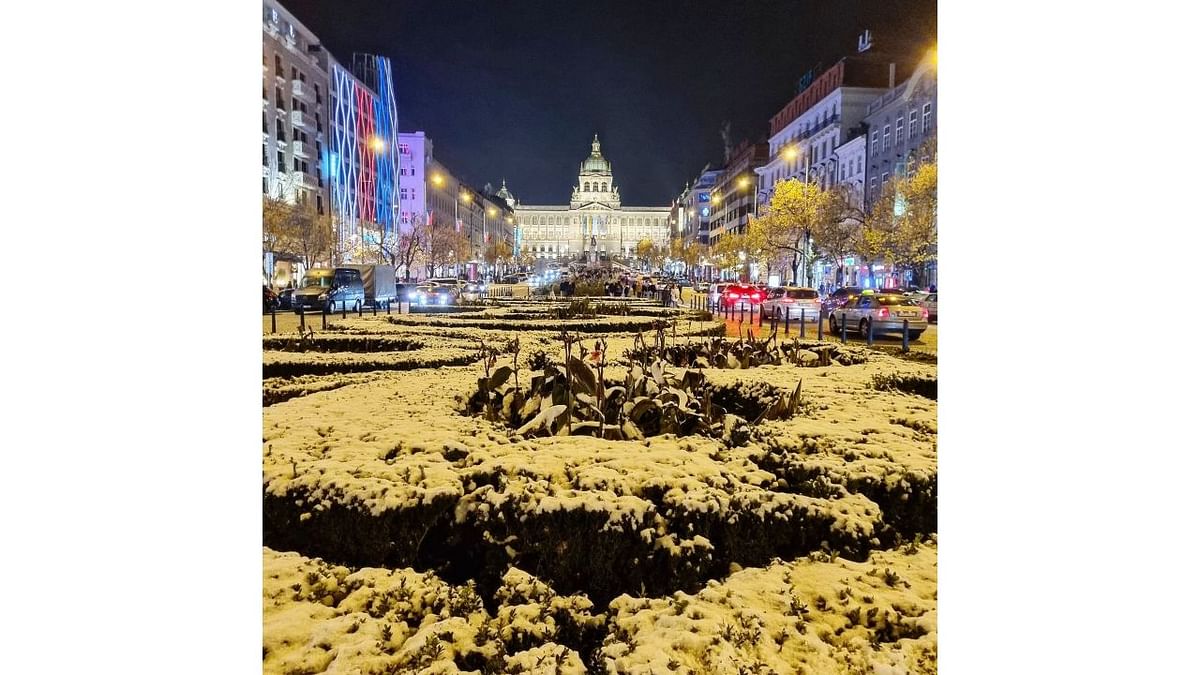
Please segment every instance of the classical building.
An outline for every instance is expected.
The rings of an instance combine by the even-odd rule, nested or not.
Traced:
[[[581,164],[576,185],[568,205],[536,205],[516,204],[519,250],[540,258],[578,258],[594,250],[599,258],[606,259],[614,256],[635,257],[637,243],[646,238],[660,246],[667,246],[670,235],[669,217],[671,207],[634,207],[622,205],[609,161],[602,156],[598,136],[593,139],[591,153]]]
[[[866,202],[869,207],[879,198],[883,186],[893,174],[905,173],[927,157],[918,156],[923,143],[936,134],[937,90],[937,73],[934,54],[930,51],[918,65],[911,77],[869,103],[864,120],[869,130],[866,160]]]

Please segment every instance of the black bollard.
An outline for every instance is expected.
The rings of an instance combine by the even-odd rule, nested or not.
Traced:
[[[740,322],[744,323],[745,319],[746,307],[744,303],[741,307]]]
[[[760,303],[759,308],[759,324],[758,324],[760,328],[762,327],[763,313],[763,307]]]
[[[303,308],[301,308],[300,315],[300,327],[302,331],[305,327],[305,317],[304,313]]]
[[[805,339],[806,335],[806,321],[805,308],[802,308],[800,322],[800,337]]]
[[[785,322],[784,320],[785,328],[785,335],[790,334],[790,306],[785,309]]]
[[[357,304],[357,313],[360,318],[363,314],[363,304],[365,303],[360,302],[358,303]]]
[[[844,345],[847,340],[847,334],[846,315],[843,311],[840,324],[841,334],[841,340]]]
[[[372,305],[372,313],[374,317],[377,313],[377,303],[373,302]]]
[[[327,316],[328,312],[323,309],[321,314],[321,318],[322,330],[323,331],[327,329]]]
[[[868,316],[866,319],[867,322],[866,327],[866,341],[869,346],[873,344],[873,326],[872,317]]]
[[[346,302],[344,299],[342,302],[342,318],[345,319],[346,317]]]
[[[276,333],[276,311],[273,306],[271,309],[271,332],[272,334]]]
[[[390,315],[390,308],[391,300],[390,298],[385,301],[385,311],[387,315]]]
[[[823,341],[823,336],[825,321],[825,312],[823,307],[819,312],[818,330],[818,334],[817,338],[818,342]]]
[[[904,319],[903,322],[902,349],[902,353],[908,353],[909,349],[909,323],[908,319]]]

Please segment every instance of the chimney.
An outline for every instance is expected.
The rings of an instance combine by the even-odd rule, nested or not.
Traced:
[[[895,86],[895,79],[896,63],[889,63],[889,89],[894,88]]]

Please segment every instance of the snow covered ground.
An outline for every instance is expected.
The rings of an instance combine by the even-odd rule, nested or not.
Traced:
[[[481,312],[423,317],[370,316],[342,319],[304,344],[264,341],[264,545],[264,672],[932,672],[936,671],[936,503],[936,365],[843,346],[850,364],[807,368],[788,364],[735,370],[705,369],[706,378],[725,398],[751,408],[802,383],[802,411],[789,419],[763,421],[737,445],[709,436],[653,436],[643,441],[613,441],[587,436],[517,437],[510,428],[467,413],[466,401],[484,375],[479,346],[499,349],[497,364],[517,365],[519,381],[529,382],[529,358],[563,359],[556,331],[576,326],[587,344],[602,337],[608,341],[606,380],[625,377],[620,355],[633,347],[638,330],[651,343],[661,310],[635,303],[638,315],[562,320],[544,315],[544,304],[515,302]],[[679,319],[660,335],[667,344],[693,341],[723,324]],[[403,580],[404,588],[385,611],[367,603]]]

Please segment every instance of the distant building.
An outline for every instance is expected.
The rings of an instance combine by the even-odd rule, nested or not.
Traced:
[[[869,136],[866,159],[866,203],[869,208],[879,197],[883,186],[891,176],[909,170],[922,159],[917,155],[923,143],[936,135],[937,107],[937,73],[933,55],[929,54],[906,81],[877,97],[869,103],[865,120]]]
[[[598,258],[606,259],[617,256],[634,257],[638,242],[646,238],[660,246],[667,246],[670,235],[669,223],[670,206],[654,207],[631,207],[622,205],[610,162],[601,154],[598,136],[593,139],[591,154],[581,163],[576,185],[568,205],[528,205],[517,203],[515,209],[519,230],[520,251],[529,253],[538,258],[579,259],[595,249]]]
[[[681,219],[680,224],[680,234],[685,244],[694,242],[705,246],[709,245],[710,221],[713,215],[713,205],[711,199],[711,192],[724,169],[710,169],[707,165],[695,180],[684,190],[679,199]]]
[[[726,167],[717,178],[711,191],[713,213],[709,225],[709,242],[715,245],[725,233],[745,233],[748,223],[755,214],[761,200],[756,171],[768,160],[769,144],[764,142],[752,143],[744,141],[734,149]]]

